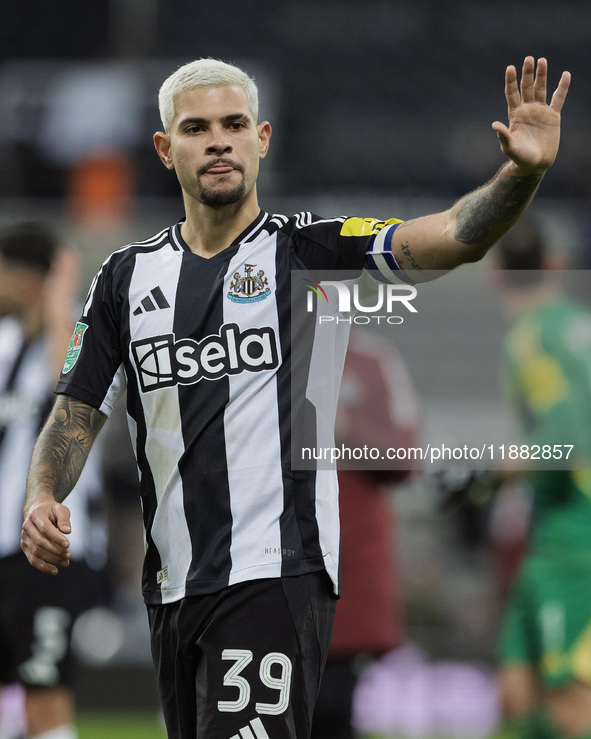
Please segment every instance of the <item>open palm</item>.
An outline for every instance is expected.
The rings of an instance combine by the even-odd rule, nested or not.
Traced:
[[[548,66],[545,58],[538,59],[537,70],[533,57],[529,56],[524,60],[520,88],[517,79],[517,73],[514,66],[509,66],[506,71],[505,82],[505,92],[508,108],[508,126],[498,121],[491,125],[498,136],[503,153],[523,170],[529,173],[543,173],[554,162],[558,149],[560,137],[560,115],[570,84],[570,73],[564,72],[549,104],[547,104],[547,76]]]

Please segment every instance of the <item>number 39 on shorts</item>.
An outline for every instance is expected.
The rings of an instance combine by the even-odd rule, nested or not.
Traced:
[[[262,684],[279,692],[275,703],[268,703],[256,702],[255,709],[258,714],[278,715],[284,712],[288,707],[292,674],[292,664],[290,660],[285,654],[278,652],[270,652],[260,661],[259,676]],[[253,659],[253,654],[250,650],[240,649],[225,649],[222,653],[222,660],[233,661],[233,665],[229,668],[224,677],[223,686],[238,689],[238,697],[233,700],[218,701],[217,707],[220,712],[237,712],[246,708],[250,704],[251,687],[248,681],[240,674]]]

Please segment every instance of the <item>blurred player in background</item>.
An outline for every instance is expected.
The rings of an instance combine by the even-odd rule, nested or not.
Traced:
[[[546,247],[544,230],[530,219],[519,224],[498,243],[497,259],[504,271],[495,272],[512,325],[504,343],[504,383],[507,396],[520,426],[523,442],[533,446],[574,444],[571,457],[578,469],[530,472],[524,479],[532,493],[533,510],[528,551],[509,598],[500,641],[501,685],[505,717],[522,739],[591,738],[591,311],[563,296],[556,259]]]
[[[292,271],[347,270],[357,279],[369,271],[379,281],[407,280],[404,270],[413,270],[417,279],[430,279],[430,270],[447,270],[480,258],[524,212],[559,151],[560,114],[571,79],[566,71],[547,104],[547,60],[525,58],[520,87],[515,66],[506,68],[505,87],[509,124],[493,123],[507,161],[490,181],[443,212],[407,221],[354,217],[325,218],[304,212],[289,217],[260,210],[256,186],[260,164],[270,148],[271,124],[258,119],[258,92],[253,80],[235,66],[204,58],[178,68],[161,86],[159,100],[164,130],[153,135],[158,157],[181,184],[185,217],[151,238],[119,249],[107,259],[93,282],[64,365],[55,405],[34,449],[29,473],[22,546],[33,567],[54,576],[70,559],[68,535],[74,530],[64,501],[117,397],[126,386],[128,419],[140,471],[146,547],[143,582],[164,713],[170,739],[217,739],[239,736],[307,738],[327,653],[339,587],[338,483],[335,470],[293,470],[291,450],[292,421],[302,419],[311,437],[324,431],[330,444],[349,328],[341,324],[322,335],[313,312],[305,314],[305,288],[301,295],[302,345],[292,348]],[[330,406],[323,414],[310,398],[322,383],[329,388]],[[300,391],[291,395],[292,379]]]
[[[30,567],[20,548],[22,515],[27,469],[35,440],[53,402],[52,392],[71,333],[79,280],[78,257],[73,251],[61,247],[53,233],[42,224],[28,223],[3,228],[0,232],[0,685],[18,683],[25,687],[25,707],[28,736],[40,739],[71,739],[75,737],[72,685],[73,654],[69,643],[74,619],[99,598],[100,571],[105,565],[106,533],[101,513],[101,493],[96,448],[76,487],[76,495],[72,502],[72,518],[76,520],[75,531],[71,539],[72,560],[62,579],[49,579]]]
[[[312,739],[352,739],[356,736],[352,714],[354,691],[362,670],[372,660],[400,645],[404,639],[401,597],[398,586],[395,543],[395,519],[391,499],[392,485],[408,477],[409,472],[402,470],[376,469],[368,462],[368,469],[359,469],[359,461],[352,466],[343,461],[338,470],[341,535],[341,569],[342,595],[337,606],[331,643],[313,721]],[[339,399],[335,435],[336,443],[352,449],[367,446],[382,450],[415,446],[418,442],[420,418],[419,400],[405,364],[396,349],[381,338],[353,329],[350,338]]]

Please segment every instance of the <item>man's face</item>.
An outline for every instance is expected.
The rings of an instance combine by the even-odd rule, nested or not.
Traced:
[[[245,92],[239,85],[218,87],[196,88],[184,91],[175,96],[175,114],[168,136],[163,135],[159,142],[155,137],[158,153],[167,167],[174,170],[185,193],[195,200],[211,207],[223,206],[241,201],[252,192],[257,179],[260,159],[264,157],[268,148],[270,129],[268,122],[257,125],[249,108]]]

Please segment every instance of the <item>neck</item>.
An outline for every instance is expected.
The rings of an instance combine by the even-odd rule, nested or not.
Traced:
[[[256,219],[260,211],[255,189],[249,196],[242,201],[228,205],[216,207],[207,206],[185,195],[185,204],[186,220],[181,227],[181,235],[192,252],[205,258],[209,258],[222,251],[233,243],[236,238]]]

